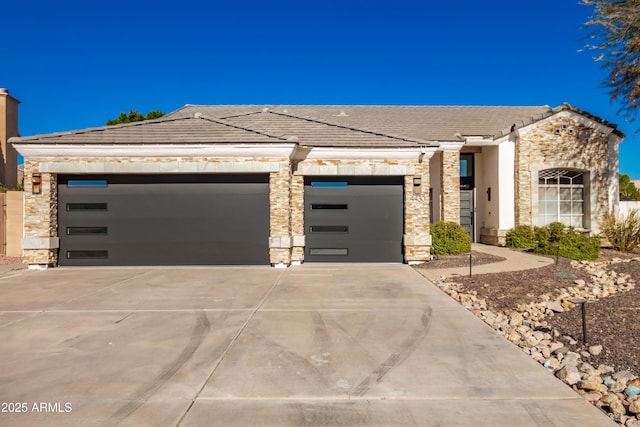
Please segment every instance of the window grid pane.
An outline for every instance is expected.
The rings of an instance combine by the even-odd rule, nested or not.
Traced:
[[[539,213],[537,221],[539,225],[546,225],[552,222],[558,221],[563,223],[568,226],[572,226],[578,228],[584,228],[584,195],[583,174],[575,171],[555,170],[546,170],[539,173],[538,203]]]

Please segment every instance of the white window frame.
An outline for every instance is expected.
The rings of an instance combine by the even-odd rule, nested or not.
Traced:
[[[584,184],[586,177],[584,173],[570,170],[554,169],[540,171],[538,175],[538,193],[539,197],[538,204],[538,225],[542,226],[550,224],[552,222],[560,222],[568,226],[572,226],[579,229],[585,229],[585,213],[586,207],[585,203],[586,189]],[[555,194],[555,199],[547,198],[549,193],[546,189],[556,189]],[[549,212],[548,208],[550,204],[555,204],[555,208]],[[569,212],[563,211],[563,207],[569,206]],[[577,192],[573,190],[579,190],[580,197],[575,197]],[[579,203],[580,209],[574,209]],[[568,200],[564,195],[569,195]]]

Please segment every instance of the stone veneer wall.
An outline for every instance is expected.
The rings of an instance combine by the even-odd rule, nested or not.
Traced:
[[[588,217],[585,218],[592,229],[603,221],[604,217],[609,210],[608,189],[610,185],[609,168],[608,135],[592,127],[587,126],[569,117],[558,117],[521,130],[516,144],[515,221],[516,225],[526,224],[534,225],[538,213],[537,182],[538,172],[547,169],[573,169],[585,172],[585,216],[591,215],[591,225]],[[596,212],[591,212],[595,206]]]
[[[269,186],[270,210],[270,261],[272,265],[289,265],[291,260],[291,248],[292,244],[291,239],[290,195],[291,191],[290,162],[281,162],[279,172],[275,173],[270,173]]]
[[[304,214],[304,177],[299,175],[292,175],[291,180],[291,222],[292,244],[291,261],[298,263],[304,260],[305,245]]]
[[[428,161],[416,165],[414,175],[407,175],[404,180],[405,206],[404,218],[405,224],[404,237],[405,257],[405,261],[409,263],[419,263],[430,259],[432,241],[430,233],[430,203],[429,196],[430,180]],[[418,178],[422,181],[420,186],[414,186],[414,178]]]
[[[57,174],[41,173],[41,194],[33,194],[32,181],[32,174],[38,171],[36,163],[25,160],[24,201],[24,220],[23,261],[28,264],[33,265],[52,266],[57,264],[57,245],[53,248],[47,248],[49,242],[58,236],[57,219]]]
[[[458,151],[442,151],[441,180],[441,221],[450,222],[460,223],[460,155]]]

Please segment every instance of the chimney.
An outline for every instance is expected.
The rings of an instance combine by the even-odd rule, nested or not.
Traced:
[[[18,129],[18,105],[21,102],[9,95],[9,91],[4,88],[0,88],[0,182],[6,187],[10,189],[15,189],[17,185],[17,152],[13,146],[8,143],[8,139],[15,136],[19,136]]]

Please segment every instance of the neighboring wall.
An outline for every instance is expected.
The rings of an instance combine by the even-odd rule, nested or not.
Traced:
[[[620,201],[619,204],[619,216],[624,216],[628,215],[630,211],[635,210],[636,210],[640,211],[640,201]]]
[[[5,227],[5,240],[6,244],[5,249],[5,255],[13,257],[22,257],[23,218],[23,191],[9,191],[4,195],[6,198],[5,216],[6,220]]]

